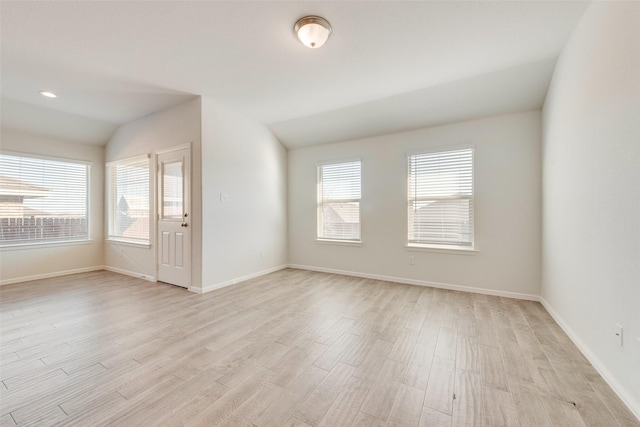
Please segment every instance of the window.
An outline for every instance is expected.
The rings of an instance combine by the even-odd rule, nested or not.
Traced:
[[[89,163],[40,157],[33,157],[29,155],[1,153],[0,158],[0,246],[7,246],[57,242],[88,240],[88,197]]]
[[[408,246],[432,246],[456,249],[473,248],[473,150],[469,148],[455,150],[408,155]]]
[[[108,239],[110,240],[148,245],[149,241],[150,219],[150,203],[149,192],[150,178],[149,157],[145,156],[107,163]]]
[[[360,242],[360,209],[361,187],[361,164],[359,160],[339,163],[325,164],[318,166],[318,214],[317,237],[320,240],[349,241]]]

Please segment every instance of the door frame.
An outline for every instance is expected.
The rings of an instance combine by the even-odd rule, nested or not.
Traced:
[[[188,157],[189,167],[188,176],[189,184],[188,201],[185,205],[185,209],[190,218],[190,225],[192,225],[193,216],[192,209],[192,167],[192,143],[191,142],[156,151],[154,152],[155,169],[154,190],[155,204],[154,227],[156,238],[156,248],[154,252],[155,268],[155,272],[156,280],[159,281],[159,261],[161,256],[160,251],[161,249],[159,233],[159,224],[161,209],[160,205],[161,201],[160,193],[161,189],[160,165],[158,159],[160,155],[169,153],[185,149],[188,151]],[[187,285],[185,289],[191,289],[192,283],[192,253],[193,227],[189,227],[189,255],[187,273]]]

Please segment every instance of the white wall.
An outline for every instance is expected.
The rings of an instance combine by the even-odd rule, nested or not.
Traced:
[[[545,305],[640,419],[640,343],[635,340],[640,337],[640,47],[640,2],[595,2],[588,8],[559,59],[543,110],[543,249],[542,294]],[[613,328],[616,322],[624,326],[625,347],[617,346]]]
[[[287,154],[285,149],[264,125],[224,108],[211,99],[202,97],[202,161],[203,225],[202,248],[203,259],[202,284],[205,291],[220,287],[257,274],[279,268],[287,263],[287,165]],[[228,201],[220,202],[220,193],[228,194]]]
[[[39,248],[2,249],[0,253],[0,283],[12,283],[32,278],[53,276],[60,274],[102,267],[103,253],[104,150],[102,146],[88,145],[27,135],[3,129],[1,133],[2,150],[86,161],[91,162],[90,173],[90,192],[89,221],[91,242],[87,244],[49,245]]]
[[[145,154],[152,154],[151,165],[155,164],[155,152],[190,142],[192,159],[191,165],[192,199],[191,197],[192,208],[190,224],[192,228],[191,245],[192,269],[191,280],[193,286],[199,287],[201,282],[201,237],[202,225],[201,206],[202,194],[200,185],[201,179],[201,118],[200,99],[196,98],[185,103],[167,110],[150,115],[119,127],[105,148],[106,162],[124,159]],[[156,273],[155,265],[156,237],[155,226],[151,226],[151,248],[144,248],[110,242],[105,242],[105,266],[118,270],[155,279]],[[156,203],[155,191],[153,188],[150,193],[155,216]],[[153,184],[155,171],[152,167],[150,179]]]
[[[413,283],[434,282],[441,285],[483,289],[491,293],[535,298],[540,293],[540,112],[535,111],[489,118],[347,142],[293,150],[289,151],[289,259],[291,264],[326,270],[338,270],[361,274],[391,277]],[[407,228],[407,178],[406,153],[414,150],[453,147],[467,144],[475,145],[475,236],[478,254],[465,255],[410,251],[405,248]],[[316,166],[319,161],[362,158],[362,189],[361,212],[363,246],[357,247],[316,243]],[[415,265],[408,265],[409,256],[415,257]]]

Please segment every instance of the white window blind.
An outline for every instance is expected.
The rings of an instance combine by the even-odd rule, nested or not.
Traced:
[[[150,165],[149,156],[144,156],[107,163],[108,218],[108,239],[112,240],[143,244],[149,244],[150,216],[150,200],[149,196],[150,172]]]
[[[32,157],[28,155],[1,153],[0,158],[0,246],[22,245],[26,244],[88,240],[88,191],[89,165],[85,163],[48,158]]]
[[[318,169],[318,215],[317,238],[324,240],[360,241],[360,209],[361,187],[361,163],[359,160],[346,162],[320,165]]]
[[[419,245],[441,245],[473,247],[473,149],[468,148],[446,151],[409,155],[408,160],[408,243]]]

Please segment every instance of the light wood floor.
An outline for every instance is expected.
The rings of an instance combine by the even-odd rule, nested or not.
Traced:
[[[508,426],[636,426],[640,425],[539,303],[288,269],[204,295],[102,271],[1,287],[1,425],[99,425],[352,426],[459,426],[463,425]]]

